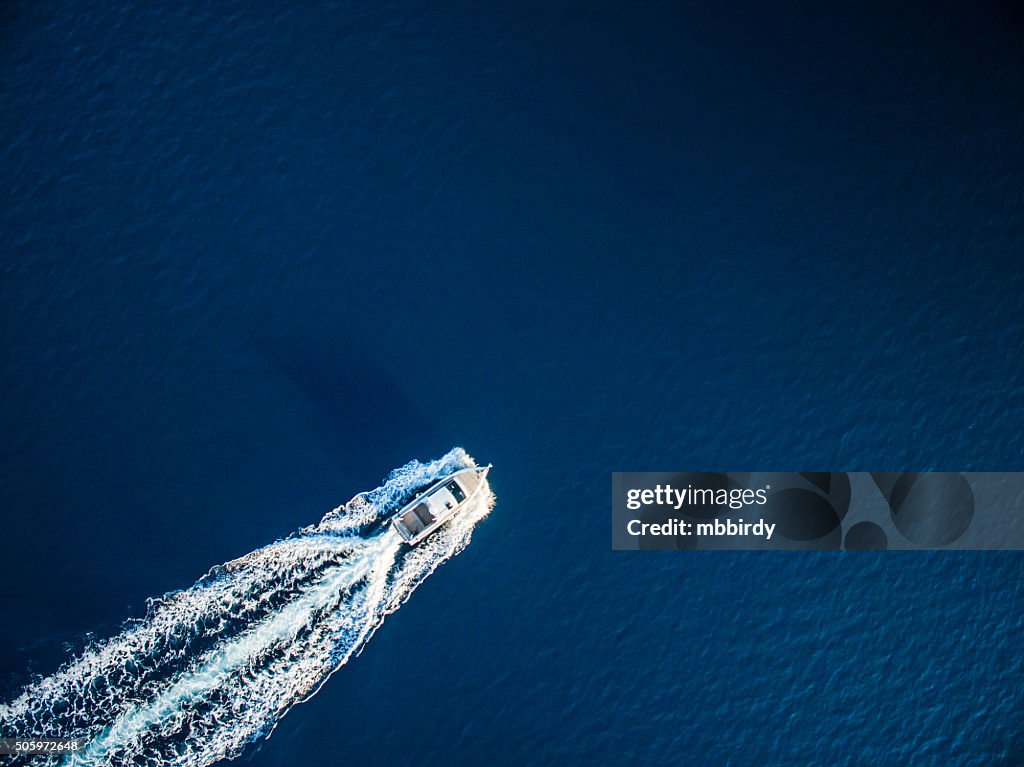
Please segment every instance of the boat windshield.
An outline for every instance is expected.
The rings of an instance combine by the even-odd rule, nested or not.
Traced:
[[[452,495],[454,498],[456,503],[462,503],[466,497],[465,493],[460,485],[457,481],[453,480],[447,483],[446,488]]]

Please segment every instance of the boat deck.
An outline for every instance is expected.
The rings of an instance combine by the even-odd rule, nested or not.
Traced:
[[[413,537],[417,535],[434,522],[434,518],[431,514],[425,503],[420,503],[400,517],[400,519],[403,525]]]

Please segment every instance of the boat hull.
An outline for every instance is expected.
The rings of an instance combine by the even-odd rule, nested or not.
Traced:
[[[487,474],[491,466],[482,468],[472,467],[454,472],[429,486],[392,518],[391,526],[410,547],[417,545],[446,523],[474,500],[484,486]]]

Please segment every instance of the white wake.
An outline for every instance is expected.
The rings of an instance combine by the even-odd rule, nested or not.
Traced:
[[[85,750],[68,757],[34,757],[39,764],[94,765],[205,765],[239,754],[246,745],[269,734],[290,707],[311,696],[330,675],[360,651],[387,614],[397,609],[432,571],[467,545],[475,525],[489,513],[495,499],[486,483],[469,506],[419,546],[409,550],[385,522],[419,488],[458,469],[476,465],[460,447],[428,464],[413,462],[390,474],[384,485],[327,514],[319,524],[214,569],[191,587],[150,601],[146,617],[126,625],[121,634],[91,646],[51,676],[35,681],[10,703],[0,706],[0,736],[81,737],[89,742]]]

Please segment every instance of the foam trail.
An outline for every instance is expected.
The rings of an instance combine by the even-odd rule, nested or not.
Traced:
[[[90,647],[51,676],[34,682],[9,704],[0,705],[0,736],[82,737],[89,741],[85,751],[66,757],[33,756],[36,764],[95,765],[204,765],[239,754],[247,744],[270,734],[289,707],[310,697],[331,674],[359,652],[387,614],[396,610],[435,568],[468,545],[474,527],[493,507],[494,497],[486,484],[471,505],[419,546],[408,550],[385,522],[419,487],[474,462],[458,447],[440,459],[426,464],[413,462],[391,474],[384,485],[327,514],[321,522],[290,537],[214,569],[192,587],[151,601],[145,618],[127,624],[119,635]]]

